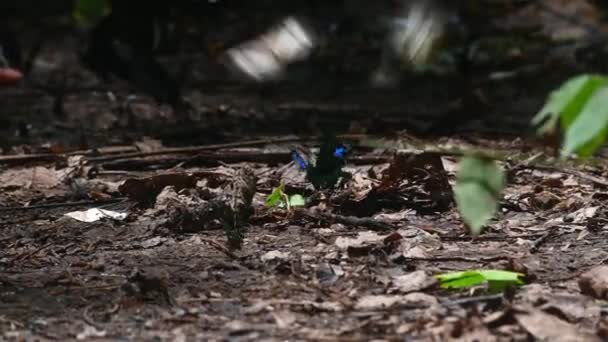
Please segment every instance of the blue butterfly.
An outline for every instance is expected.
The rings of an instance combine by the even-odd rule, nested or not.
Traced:
[[[340,144],[334,148],[334,156],[338,158],[344,158],[346,153],[346,148],[344,145]]]
[[[321,145],[318,155],[312,157],[306,151],[295,149],[291,151],[291,157],[300,170],[306,170],[307,179],[317,188],[329,188],[334,186],[338,181],[340,177],[344,175],[342,168],[345,164],[344,158],[347,152],[347,147],[341,144],[325,143]]]
[[[301,149],[295,149],[291,151],[291,159],[295,162],[299,169],[304,170],[308,168],[311,163],[314,165],[317,158],[311,158],[310,152],[306,152]],[[340,159],[344,159],[347,152],[347,147],[339,143],[333,150],[333,157]]]

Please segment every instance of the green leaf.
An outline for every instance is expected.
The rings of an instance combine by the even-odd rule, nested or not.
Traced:
[[[486,281],[501,281],[512,282],[520,284],[524,282],[519,278],[525,275],[521,273],[502,270],[478,270],[477,272],[483,276]]]
[[[289,199],[289,203],[291,207],[302,206],[306,205],[305,204],[305,198],[302,196],[298,194],[294,194],[296,195],[292,195]]]
[[[460,161],[454,192],[455,200],[459,211],[464,221],[475,235],[479,234],[484,226],[494,215],[497,209],[499,196],[505,185],[505,176],[501,167],[494,161],[473,156],[469,156]]]
[[[503,190],[505,183],[505,176],[501,167],[493,160],[475,155],[471,155],[463,157],[458,166],[457,180],[462,182],[471,181],[481,183],[488,187],[490,191],[497,195]]]
[[[274,188],[271,194],[266,198],[265,205],[267,207],[273,207],[281,204],[283,199],[284,193],[284,184],[280,184],[278,187]]]
[[[435,276],[439,281],[440,287],[448,289],[453,289],[468,288],[486,283],[489,291],[492,292],[501,292],[507,287],[523,285],[524,283],[520,278],[524,276],[523,274],[519,273],[501,270],[466,270],[468,271],[455,272],[440,274]]]
[[[564,143],[564,154],[568,154],[575,153],[580,156],[585,157],[589,156],[599,147],[604,143],[606,136],[608,124],[608,86],[596,91],[587,102],[573,122],[566,131]]]
[[[87,22],[94,21],[103,17],[111,13],[111,6],[108,0],[75,0],[73,8],[73,17],[79,22]]]
[[[476,271],[464,271],[462,272],[455,272],[437,275],[436,277],[440,282],[440,286],[443,288],[463,288],[475,286],[482,283],[484,280],[483,276]]]
[[[560,118],[561,120],[562,129],[566,130],[575,119],[588,100],[596,90],[608,84],[608,78],[600,75],[592,75],[586,74],[571,78],[567,81],[559,88],[551,93],[546,103],[533,119],[532,124],[536,126],[545,122],[538,130],[539,134],[547,133],[555,129]]]

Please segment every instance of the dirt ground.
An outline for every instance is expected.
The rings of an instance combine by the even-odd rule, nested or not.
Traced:
[[[363,53],[325,55],[324,64],[309,66],[307,77],[260,88],[229,79],[215,65],[199,55],[184,95],[194,108],[186,114],[158,105],[143,95],[125,105],[128,88],[122,82],[102,83],[77,62],[69,36],[44,48],[29,81],[19,87],[0,89],[1,145],[0,174],[0,339],[10,341],[66,340],[243,341],[307,340],[314,341],[599,341],[608,339],[607,276],[602,268],[592,275],[584,273],[608,262],[608,212],[603,202],[608,195],[608,169],[602,155],[583,163],[555,163],[550,144],[534,137],[529,123],[551,89],[580,70],[575,65],[555,64],[550,55],[530,50],[517,63],[536,66],[512,78],[490,78],[487,69],[476,73],[472,87],[463,91],[459,76],[410,76],[396,89],[369,88],[366,77],[376,57]],[[457,160],[468,147],[493,151],[508,174],[508,185],[500,203],[500,212],[479,237],[470,236],[454,206],[451,190]],[[350,177],[334,191],[315,191],[289,157],[294,147],[318,148],[320,130],[330,127],[349,148],[345,170]],[[457,291],[440,289],[432,275],[472,269],[503,269],[525,273],[525,285],[501,294],[488,294],[481,288]],[[266,197],[283,182],[287,194],[301,194],[308,200],[305,208],[266,208]],[[105,217],[86,223],[65,214],[97,207],[126,215],[126,219]],[[244,237],[239,249],[227,240],[226,221],[240,228]],[[343,70],[328,74],[325,64],[355,69],[345,79]],[[218,207],[233,211],[228,218]]]

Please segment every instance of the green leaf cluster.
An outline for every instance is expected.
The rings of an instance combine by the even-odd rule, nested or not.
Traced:
[[[496,293],[504,291],[506,288],[523,285],[524,283],[521,279],[524,275],[520,273],[501,270],[466,270],[468,271],[463,271],[440,274],[435,276],[438,280],[441,288],[450,289],[459,289],[468,288],[484,284],[486,284],[488,292]]]
[[[464,221],[468,226],[473,234],[477,235],[481,232],[482,228],[494,215],[497,209],[500,195],[505,185],[505,178],[504,171],[495,161],[476,156],[466,156],[459,162],[456,183],[454,187],[454,194],[456,203],[459,211]]]
[[[532,120],[532,124],[539,127],[538,134],[554,133],[558,126],[563,133],[562,152],[565,156],[575,154],[581,157],[587,157],[594,153],[605,141],[608,130],[608,77],[602,75],[584,74],[569,79],[559,88],[553,91],[543,107]]]
[[[267,196],[265,203],[265,207],[283,207],[287,206],[288,209],[292,207],[303,206],[305,205],[305,198],[298,194],[296,194],[289,196],[284,192],[284,184],[280,184],[278,187],[274,188],[270,195]]]
[[[109,0],[74,0],[73,11],[73,16],[76,21],[80,23],[86,23],[93,22],[106,16],[111,13],[111,5]]]

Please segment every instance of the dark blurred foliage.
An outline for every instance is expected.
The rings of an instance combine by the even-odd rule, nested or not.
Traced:
[[[112,8],[111,14],[87,29],[85,49],[80,52],[83,63],[105,80],[111,75],[127,80],[138,89],[154,96],[158,101],[176,105],[180,102],[180,80],[188,71],[186,66],[182,66],[178,74],[171,74],[156,60],[157,54],[177,53],[183,38],[194,31],[222,31],[228,29],[223,19],[230,13],[247,13],[246,18],[251,21],[247,31],[223,43],[224,47],[252,38],[284,15],[294,15],[309,18],[317,29],[324,30],[331,28],[334,35],[365,29],[364,24],[370,24],[380,17],[391,15],[404,2],[395,0],[374,1],[364,0],[315,0],[281,1],[264,0],[250,1],[228,0],[110,0]],[[35,27],[50,22],[68,27],[74,24],[71,20],[73,0],[38,1],[34,0],[0,0],[0,41],[5,55],[15,67],[24,65],[18,32],[28,25]],[[451,15],[452,32],[465,32],[463,44],[468,44],[491,28],[489,24],[491,17],[503,15],[514,8],[530,2],[530,0],[433,0]],[[257,22],[253,18],[264,17],[267,21]],[[608,1],[596,1],[605,6]],[[467,65],[463,64],[461,69],[466,70]]]

